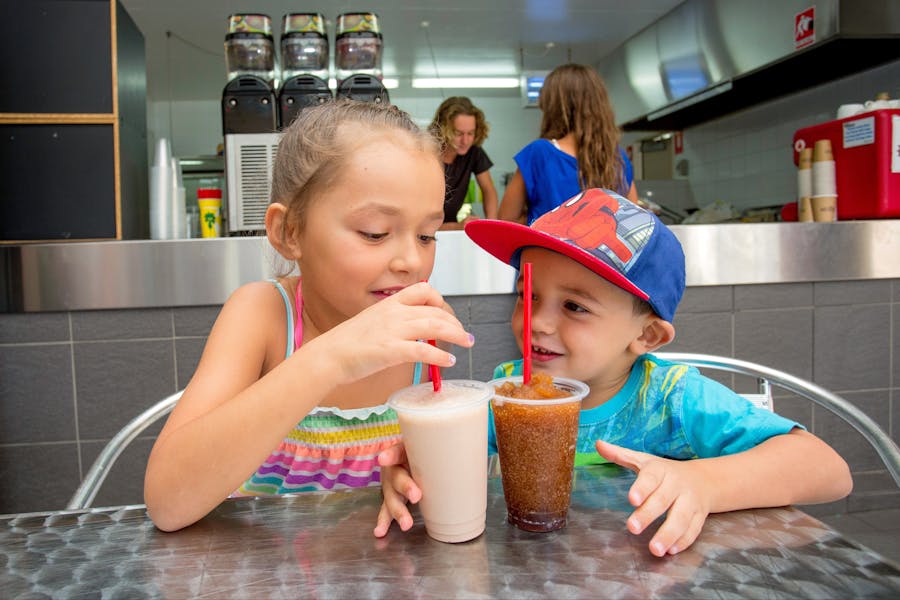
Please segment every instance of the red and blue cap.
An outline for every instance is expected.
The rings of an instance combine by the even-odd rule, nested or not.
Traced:
[[[658,316],[672,322],[685,288],[685,259],[681,245],[673,233],[652,213],[609,190],[595,188],[585,190],[539,218],[530,226],[506,221],[478,220],[467,223],[464,230],[473,241],[499,260],[519,269],[521,252],[526,247],[544,248],[567,256],[618,287],[648,302]]]

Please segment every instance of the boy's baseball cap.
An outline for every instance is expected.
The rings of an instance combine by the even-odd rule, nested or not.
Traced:
[[[576,261],[618,287],[648,302],[659,317],[671,322],[685,287],[685,261],[681,244],[670,230],[652,213],[609,190],[595,188],[585,190],[539,218],[529,227],[518,223],[494,220],[476,220],[466,224],[465,231],[472,240],[492,255],[516,268],[520,268],[520,254],[525,247],[540,247],[560,253]]]

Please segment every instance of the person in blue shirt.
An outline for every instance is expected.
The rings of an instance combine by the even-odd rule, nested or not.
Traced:
[[[611,189],[637,203],[632,164],[619,144],[621,135],[604,82],[594,68],[578,64],[566,64],[556,68],[546,77],[537,103],[542,112],[540,138],[528,144],[514,158],[517,168],[506,187],[499,210],[499,219],[531,224],[542,215],[583,190],[595,187]]]
[[[541,217],[530,226],[503,221],[481,220],[466,225],[466,234],[489,253],[516,268],[526,261],[532,264],[531,353],[534,371],[581,380],[591,388],[581,406],[576,462],[613,462],[638,473],[627,497],[635,509],[627,519],[627,529],[637,535],[665,513],[665,520],[649,541],[650,552],[658,557],[683,551],[696,540],[709,513],[752,508],[835,501],[849,494],[853,484],[847,463],[828,445],[799,424],[756,406],[726,387],[701,375],[695,368],[661,360],[651,353],[675,339],[674,316],[685,287],[685,263],[682,248],[675,236],[656,216],[610,190],[588,189]],[[404,530],[413,524],[406,503],[420,500],[421,491],[402,466],[403,448],[395,446],[381,454],[384,502],[375,533],[383,535],[395,519]],[[521,276],[517,284],[520,296],[512,317],[512,330],[521,350],[524,327]],[[499,365],[495,376],[521,374],[521,359]],[[496,451],[492,420],[489,427],[489,446]]]

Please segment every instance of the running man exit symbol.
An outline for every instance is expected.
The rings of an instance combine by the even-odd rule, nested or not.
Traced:
[[[794,37],[795,49],[801,49],[815,43],[815,5],[796,14],[794,20]]]

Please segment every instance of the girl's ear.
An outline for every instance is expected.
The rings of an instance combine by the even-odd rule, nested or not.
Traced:
[[[640,336],[633,341],[630,347],[638,355],[651,352],[671,342],[675,336],[675,330],[673,325],[659,317],[651,316],[646,322]]]
[[[293,226],[287,218],[287,207],[281,203],[273,202],[268,206],[265,216],[265,225],[267,237],[272,247],[288,260],[297,261],[300,257],[300,248]]]

